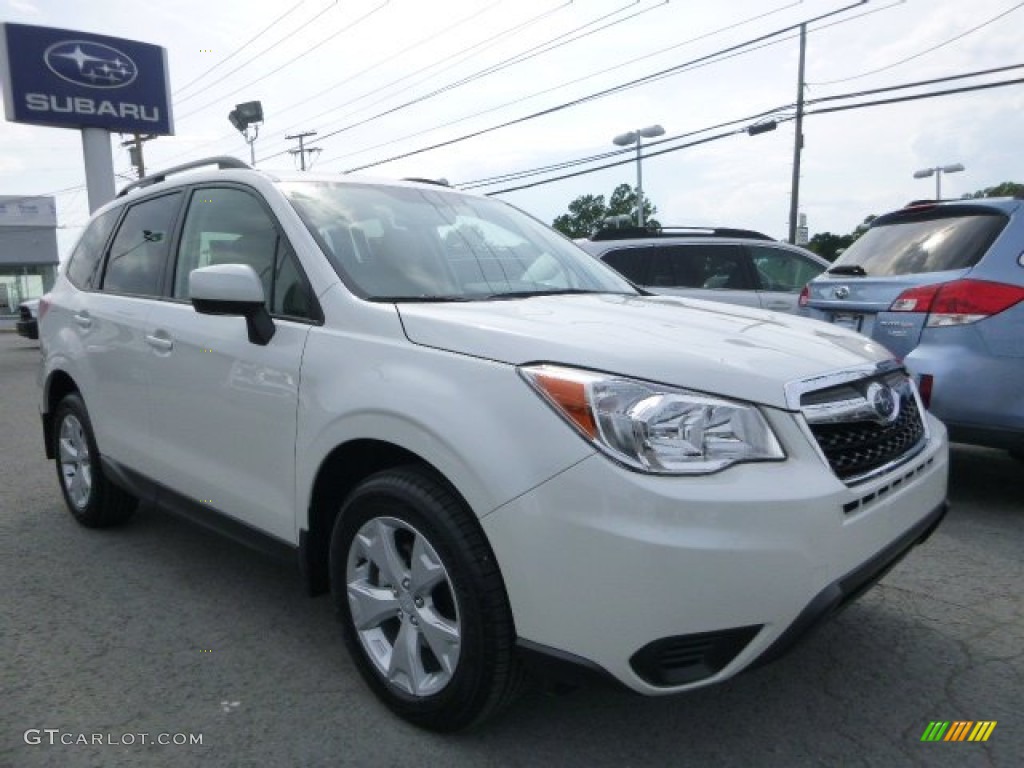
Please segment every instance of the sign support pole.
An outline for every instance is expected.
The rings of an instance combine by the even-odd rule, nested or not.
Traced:
[[[115,188],[112,151],[109,131],[103,128],[83,127],[81,130],[89,209],[91,214],[115,197]]]

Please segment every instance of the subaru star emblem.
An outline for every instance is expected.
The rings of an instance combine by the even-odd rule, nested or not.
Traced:
[[[44,59],[47,66],[55,75],[68,82],[85,87],[107,89],[124,87],[134,81],[138,73],[135,63],[124,53],[112,47],[99,43],[80,40],[58,42],[45,50]]]
[[[834,298],[839,299],[844,299],[848,297],[850,293],[849,287],[844,285],[836,287],[833,291]]]
[[[874,382],[868,388],[866,392],[866,400],[876,414],[878,422],[882,424],[892,423],[898,418],[900,407],[900,401],[894,392],[890,387]]]

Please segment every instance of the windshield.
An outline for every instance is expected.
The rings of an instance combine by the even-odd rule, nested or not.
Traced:
[[[556,293],[637,293],[627,281],[570,242],[521,211],[499,201],[468,196],[441,189],[342,182],[312,182],[282,182],[280,186],[345,283],[359,295],[370,300],[407,301],[461,301],[509,298]]]
[[[934,215],[911,217],[910,213],[884,217],[883,223],[876,223],[843,254],[829,271],[835,274],[857,275],[874,277],[907,275],[961,269],[973,266],[984,254],[1006,223],[1006,217],[996,213],[986,212],[952,216]]]

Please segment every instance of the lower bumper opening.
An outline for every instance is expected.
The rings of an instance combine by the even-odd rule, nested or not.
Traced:
[[[647,683],[657,686],[673,686],[691,683],[713,676],[731,662],[762,629],[763,625],[755,625],[715,631],[663,638],[644,646],[631,657],[630,664],[636,674]]]

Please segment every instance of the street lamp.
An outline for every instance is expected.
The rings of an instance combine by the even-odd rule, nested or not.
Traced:
[[[936,190],[935,195],[935,200],[941,200],[941,176],[944,172],[946,174],[964,171],[965,169],[961,163],[947,165],[928,168],[916,171],[913,175],[914,179],[925,178],[935,175]]]
[[[661,125],[653,125],[646,127],[616,136],[613,140],[614,145],[626,147],[636,143],[637,183],[636,187],[637,199],[637,215],[638,227],[643,228],[645,224],[644,217],[644,203],[642,187],[641,150],[642,143],[641,138],[652,138],[663,135],[665,131]]]
[[[235,109],[229,113],[228,118],[231,123],[243,136],[250,147],[251,163],[255,167],[254,142],[258,136],[259,128],[264,119],[261,101],[252,101],[236,105]],[[249,129],[251,125],[253,132],[250,138]]]

